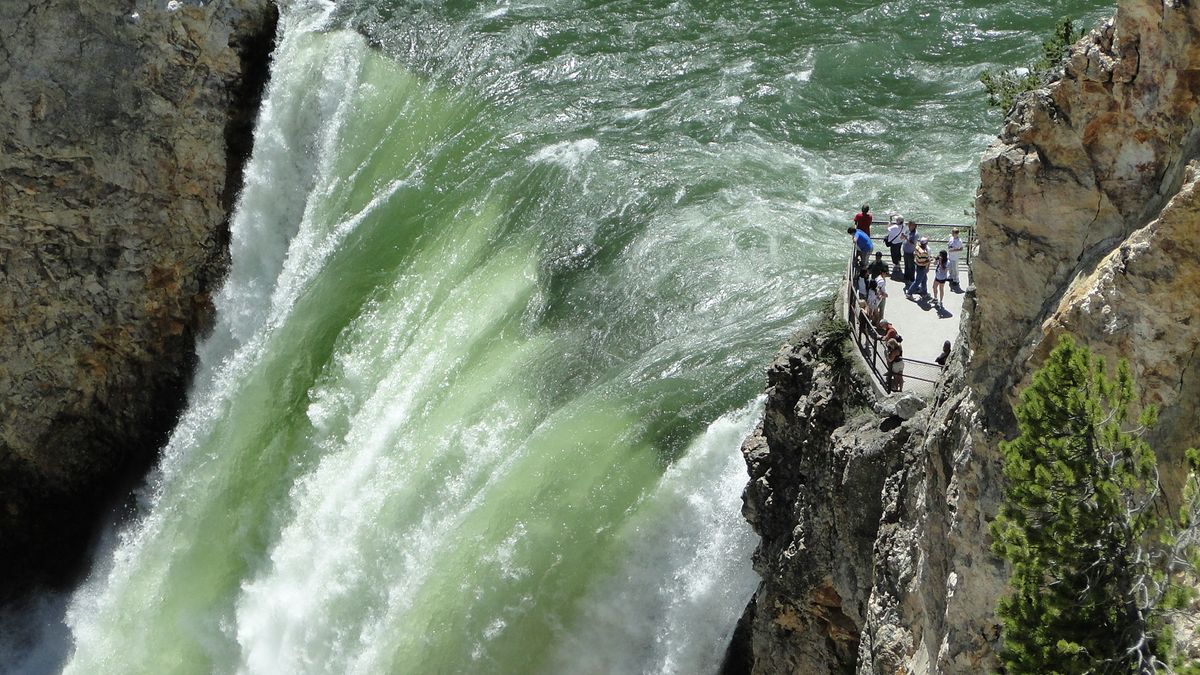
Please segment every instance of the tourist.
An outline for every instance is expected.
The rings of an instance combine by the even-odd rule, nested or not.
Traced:
[[[883,321],[884,311],[885,306],[888,295],[886,290],[888,274],[886,270],[879,272],[875,280],[876,286],[876,292],[879,297],[878,306],[878,314],[876,321],[880,323]]]
[[[867,297],[866,301],[867,317],[873,325],[878,322],[879,316],[878,314],[879,298],[876,281],[872,279],[868,283]]]
[[[951,342],[947,339],[944,343],[942,352],[935,360],[936,363],[941,366],[945,366],[949,357],[951,350]]]
[[[875,259],[868,267],[869,276],[873,279],[881,274],[886,273],[888,267],[882,258],[882,252],[875,252]]]
[[[913,221],[908,221],[907,228],[901,233],[902,248],[904,263],[904,282],[911,283],[915,277],[915,267],[914,262],[919,236],[917,230],[917,223]]]
[[[894,338],[898,335],[893,324],[888,319],[881,319],[879,326],[881,334],[879,339],[886,345],[887,341]]]
[[[893,270],[893,274],[899,271],[901,260],[901,247],[903,239],[904,224],[904,220],[903,216],[897,215],[892,215],[884,242],[889,247],[892,261]]]
[[[959,228],[954,227],[951,232],[951,236],[947,246],[949,274],[949,278],[951,286],[956,291],[960,290],[958,271],[958,256],[965,248],[963,243],[959,236]]]
[[[870,254],[874,248],[873,243],[869,235],[854,227],[849,227],[846,232],[851,235],[855,250],[855,268],[864,268],[867,266]]]
[[[861,212],[855,215],[853,220],[856,228],[864,232],[869,238],[870,234],[870,228],[873,221],[872,217],[869,212],[871,207],[867,204],[863,204],[861,207]]]
[[[914,250],[913,259],[915,270],[914,279],[905,290],[906,297],[911,300],[913,295],[918,293],[923,297],[928,297],[927,278],[929,263],[928,241],[927,237],[921,237]]]
[[[904,367],[902,346],[903,338],[897,334],[885,343],[887,369],[887,389],[892,392],[899,392],[903,390],[903,371]]]
[[[854,282],[854,287],[859,300],[865,301],[867,293],[867,286],[870,279],[866,268],[858,268]]]
[[[939,252],[935,266],[935,277],[933,285],[933,298],[936,305],[940,308],[944,309],[944,294],[945,286],[948,276],[948,252],[944,250]]]

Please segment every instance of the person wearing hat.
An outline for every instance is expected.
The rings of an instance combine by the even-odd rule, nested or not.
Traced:
[[[902,236],[904,232],[904,217],[900,215],[896,214],[891,216],[889,226],[885,236],[884,243],[889,246],[892,261],[893,273],[900,269],[901,255]]]
[[[914,259],[919,237],[917,230],[917,223],[911,220],[907,222],[907,229],[903,230],[901,234],[902,248],[904,263],[904,281],[909,284],[914,280],[915,270]]]
[[[930,259],[928,249],[928,237],[921,237],[914,251],[915,278],[905,290],[906,297],[911,300],[913,295],[919,293],[924,297],[928,297],[927,278]]]
[[[885,342],[897,336],[897,332],[893,324],[888,319],[882,319],[879,324],[881,333],[880,337],[880,341]]]

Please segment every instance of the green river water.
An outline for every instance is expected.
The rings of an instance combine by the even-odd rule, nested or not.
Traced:
[[[764,369],[787,335],[809,324],[837,284],[847,248],[845,226],[861,201],[928,221],[965,222],[978,179],[977,159],[1001,122],[976,81],[983,69],[1024,63],[1060,16],[1092,22],[1112,10],[1102,2],[793,1],[771,0],[401,2],[286,2],[271,80],[233,229],[233,268],[218,301],[219,327],[199,348],[202,362],[188,407],[131,519],[113,527],[88,581],[69,599],[52,669],[73,673],[712,673],[757,579],[749,564],[756,538],[738,513],[745,474],[737,446],[756,421]]]

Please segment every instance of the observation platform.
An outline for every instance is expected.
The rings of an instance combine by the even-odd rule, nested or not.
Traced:
[[[964,297],[971,284],[971,258],[975,245],[974,228],[966,225],[917,223],[920,236],[928,237],[931,262],[935,265],[938,252],[945,249],[952,229],[958,228],[965,248],[958,260],[959,284],[957,288],[946,282],[943,306],[937,306],[931,297],[934,277],[932,264],[928,276],[927,286],[930,296],[915,295],[912,301],[904,296],[903,259],[898,269],[892,269],[889,247],[884,244],[882,233],[871,236],[877,252],[883,253],[883,261],[893,270],[887,281],[887,296],[882,318],[890,322],[901,337],[903,372],[900,378],[888,378],[889,366],[885,345],[881,340],[881,331],[859,306],[854,288],[855,276],[853,247],[846,269],[838,300],[839,311],[849,324],[860,362],[869,374],[880,395],[907,392],[926,398],[931,395],[944,367],[934,361],[942,354],[944,342],[958,340]],[[873,228],[888,225],[884,222],[875,224]]]

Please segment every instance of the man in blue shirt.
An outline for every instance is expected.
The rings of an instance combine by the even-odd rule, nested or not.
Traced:
[[[852,236],[855,247],[855,269],[867,267],[870,253],[873,251],[873,243],[869,235],[855,227],[849,227],[846,232]]]

